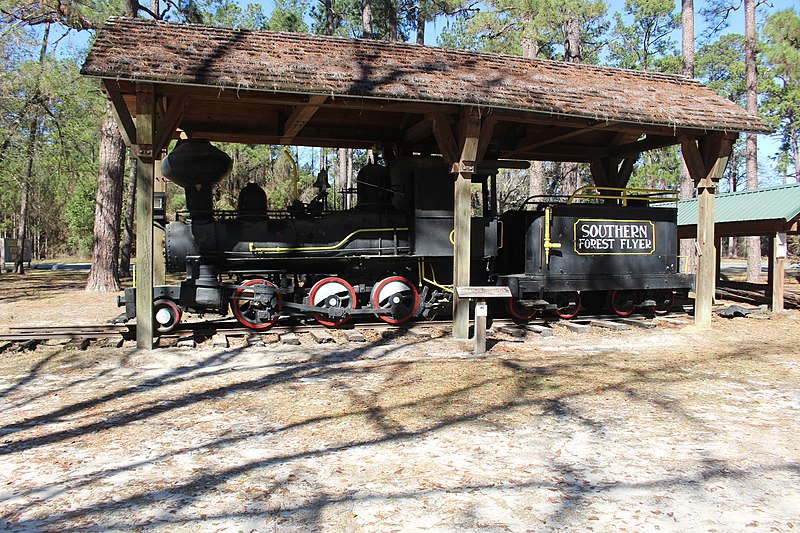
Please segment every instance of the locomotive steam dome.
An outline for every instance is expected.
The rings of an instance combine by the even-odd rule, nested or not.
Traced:
[[[229,175],[232,168],[232,160],[226,153],[212,145],[207,139],[184,139],[179,142],[169,155],[164,158],[161,164],[161,171],[164,177],[185,188],[214,185]]]

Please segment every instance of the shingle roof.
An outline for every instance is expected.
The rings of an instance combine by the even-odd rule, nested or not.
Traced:
[[[715,224],[734,222],[749,222],[773,220],[791,221],[800,215],[800,183],[795,184],[716,195],[714,212]],[[691,226],[697,224],[697,199],[678,201],[677,221],[679,226]]]
[[[393,100],[471,104],[546,114],[709,131],[770,131],[760,119],[695,81],[677,76],[501,55],[443,49],[412,44],[289,33],[257,31],[114,17],[99,32],[81,72],[92,77],[186,85],[200,85],[277,92],[366,97]]]

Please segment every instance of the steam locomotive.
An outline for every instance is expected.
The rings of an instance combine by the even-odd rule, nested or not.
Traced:
[[[328,182],[323,170],[314,184],[319,193],[310,203],[295,202],[283,211],[268,211],[266,194],[257,184],[249,184],[240,191],[236,212],[213,211],[212,190],[231,171],[231,159],[206,140],[184,140],[162,161],[162,174],[185,189],[187,210],[166,226],[165,250],[167,271],[187,274],[180,285],[154,286],[155,331],[166,334],[177,327],[184,312],[232,314],[241,325],[263,331],[283,317],[311,318],[328,327],[337,327],[358,316],[371,315],[393,325],[450,312],[452,296],[454,206],[453,177],[443,159],[433,156],[398,157],[385,166],[370,162],[358,172],[355,205],[347,210],[328,209]],[[496,167],[479,168],[473,178],[473,215],[471,221],[471,284],[508,286],[513,296],[504,304],[505,312],[518,321],[529,321],[543,310],[562,318],[573,318],[584,308],[608,306],[623,317],[642,307],[660,315],[671,310],[676,293],[689,291],[693,276],[678,273],[676,209],[652,204],[664,202],[661,192],[615,190],[579,195],[586,201],[550,202],[534,198],[520,209],[497,214]],[[129,319],[135,316],[135,289],[127,289],[121,302]]]

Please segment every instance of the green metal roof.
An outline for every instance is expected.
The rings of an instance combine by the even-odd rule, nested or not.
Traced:
[[[730,193],[716,195],[714,205],[714,214],[715,224],[735,222],[741,222],[775,220],[791,221],[800,214],[800,182],[796,184]],[[697,225],[697,199],[678,201],[677,221],[679,226]]]

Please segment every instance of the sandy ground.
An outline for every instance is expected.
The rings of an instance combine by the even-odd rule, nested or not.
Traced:
[[[367,344],[315,344],[303,336],[299,348],[272,344],[260,348],[135,350],[129,347],[80,351],[54,346],[0,353],[0,530],[19,531],[643,531],[800,531],[800,313],[793,311],[767,320],[715,318],[711,331],[663,324],[654,330],[576,334],[557,327],[554,337],[517,340],[494,333],[486,357],[473,357],[470,346],[446,337],[432,339],[371,335]],[[12,324],[93,323],[116,316],[115,294],[83,294],[84,273],[33,273],[24,279],[0,276],[0,332]]]
[[[52,347],[0,355],[0,529],[19,531],[633,531],[800,531],[800,314],[793,312],[767,320],[717,318],[711,331],[666,325],[650,331],[571,333],[561,328],[550,338],[531,337],[520,342],[496,336],[487,357],[473,357],[469,345],[446,338],[423,340],[411,336],[377,340],[366,345],[313,345],[307,338],[299,348],[272,344],[259,348],[136,351],[132,348],[75,350]]]

